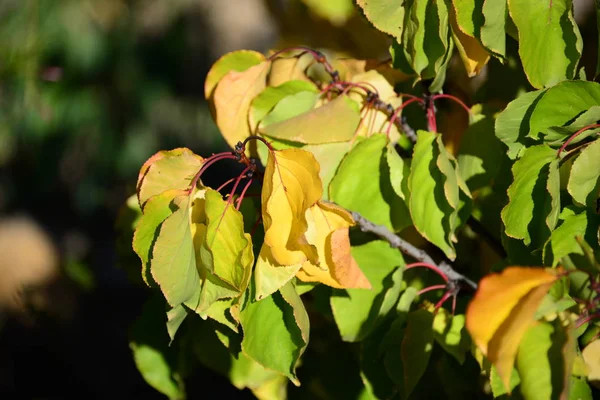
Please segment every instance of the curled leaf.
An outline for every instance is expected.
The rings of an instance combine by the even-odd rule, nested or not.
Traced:
[[[270,247],[274,259],[278,264],[287,266],[301,263],[308,259],[316,263],[318,258],[315,246],[308,243],[305,236],[308,226],[306,218],[306,211],[320,199],[322,194],[322,185],[319,176],[319,166],[313,155],[309,152],[297,149],[287,149],[279,151],[270,151],[265,171],[262,192],[262,211],[265,233],[264,243]]]
[[[309,261],[305,261],[297,275],[299,279],[308,282],[320,282],[335,288],[371,288],[371,285],[352,256],[348,231],[349,227],[355,224],[350,214],[342,208],[333,204],[319,202],[307,211],[308,229],[306,236],[308,242],[316,246],[319,261],[317,265]]]
[[[553,283],[558,279],[556,271],[550,269],[519,267],[508,267],[499,274],[491,274],[481,280],[478,291],[468,307],[466,315],[466,325],[474,341],[482,352],[494,364],[508,391],[510,377],[521,338],[534,321],[535,312]]]

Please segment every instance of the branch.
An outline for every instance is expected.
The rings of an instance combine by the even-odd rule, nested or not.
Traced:
[[[446,274],[450,281],[457,282],[462,282],[475,291],[477,288],[477,284],[468,278],[456,271],[449,262],[445,261],[438,263],[435,262],[432,257],[423,250],[416,247],[395,234],[382,225],[378,225],[368,220],[358,213],[351,211],[352,216],[360,228],[364,232],[370,232],[389,242],[392,247],[400,250],[405,254],[413,258],[418,261],[435,265]]]

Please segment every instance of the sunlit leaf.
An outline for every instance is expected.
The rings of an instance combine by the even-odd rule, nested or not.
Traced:
[[[170,189],[175,189],[184,190],[190,187],[192,179],[202,166],[203,162],[203,158],[195,154],[187,148],[180,148],[169,151],[160,151],[148,159],[144,164],[141,169],[138,177],[137,188],[139,203],[143,207],[149,198]]]
[[[357,4],[361,7],[368,20],[379,30],[393,36],[396,40],[401,41],[402,39],[403,25],[405,10],[405,5],[401,2],[391,2],[387,0],[357,0]]]
[[[466,21],[471,21],[467,18],[464,18],[467,10],[461,8],[463,3],[475,6],[474,2],[469,1],[465,2],[454,0],[453,5],[449,10],[449,19],[453,38],[467,72],[467,76],[472,76],[477,75],[489,60],[490,56],[486,50],[475,37],[475,30],[473,26],[468,27]]]
[[[484,19],[483,25],[480,27],[479,38],[484,46],[493,53],[501,57],[505,57],[506,45],[506,32],[505,28],[507,13],[507,5],[505,1],[483,0],[482,11]]]
[[[405,163],[402,157],[398,153],[393,145],[390,142],[387,147],[386,159],[390,173],[390,183],[395,193],[405,201],[407,197],[406,190],[409,168]]]
[[[242,72],[231,71],[224,76],[219,82],[214,92],[215,121],[227,143],[233,148],[238,141],[242,141],[251,134],[248,119],[248,114],[252,100],[266,88],[266,79],[270,65],[270,61],[264,61]]]
[[[357,289],[335,290],[330,299],[330,303],[336,323],[343,341],[354,342],[361,341],[377,327],[394,306],[400,295],[402,276],[402,267],[404,263],[401,253],[390,247],[388,243],[381,241],[373,241],[352,248],[352,254],[368,279],[372,286],[372,290]]]
[[[520,384],[520,377],[518,372],[516,368],[513,368],[510,375],[509,385],[507,387],[498,373],[496,368],[493,365],[490,370],[490,384],[494,398],[497,398],[503,395],[509,394],[510,395],[515,388]]]
[[[356,225],[350,213],[340,207],[330,203],[319,202],[307,211],[306,216],[308,224],[308,229],[305,236],[308,243],[316,247],[319,261],[315,264],[309,260],[305,261],[301,269],[296,276],[303,281],[312,282],[320,282],[335,288],[357,288],[370,289],[371,285],[368,280],[351,254],[349,234],[349,227]]]
[[[298,80],[304,81],[314,86],[314,85],[306,75],[306,69],[312,64],[314,60],[311,54],[306,53],[302,55],[298,54],[294,57],[283,57],[277,58],[272,61],[272,65],[267,82],[269,87],[277,87],[289,81]]]
[[[225,54],[214,63],[208,73],[205,80],[204,91],[205,97],[209,102],[213,101],[214,92],[220,80],[228,73],[232,71],[242,72],[266,60],[265,59],[264,55],[258,52],[250,50],[239,50]]]
[[[187,311],[183,305],[179,305],[171,309],[167,313],[167,323],[166,321],[167,330],[172,344],[175,337],[175,335],[184,320],[187,316]]]
[[[588,369],[588,373],[587,378],[591,381],[600,381],[600,340],[595,340],[590,343],[583,349],[582,354],[583,358]]]
[[[172,214],[171,204],[176,197],[181,196],[185,196],[186,193],[179,190],[167,190],[158,195],[152,197],[145,205],[145,211],[140,220],[135,231],[133,239],[133,249],[140,258],[142,263],[141,272],[141,276],[146,284],[152,285],[153,281],[150,272],[149,264],[152,254],[152,248],[155,240],[158,235],[160,226],[165,219]]]
[[[318,100],[319,100],[320,94],[314,91],[303,91],[291,94],[290,94],[281,99],[275,106],[261,121],[259,126],[259,130],[261,133],[265,132],[269,125],[280,123],[295,117],[304,113],[312,111]],[[285,139],[291,141],[298,141],[293,139]],[[281,140],[286,138],[277,138]]]
[[[573,163],[571,170],[567,188],[569,192],[575,201],[580,204],[585,205],[590,208],[595,208],[597,200],[600,195],[600,140],[596,140],[581,151],[579,155]]]
[[[469,304],[466,315],[466,325],[472,338],[483,353],[495,366],[506,387],[508,388],[510,376],[520,341],[524,334],[531,325],[536,311],[550,287],[558,278],[556,271],[540,268],[508,267],[499,274],[491,274],[481,280],[476,295]]]
[[[296,321],[297,311],[277,292],[257,302],[250,301],[240,313],[240,319],[244,334],[242,345],[243,352],[248,356],[266,368],[276,371],[281,374],[286,376],[297,385],[299,384],[295,371],[298,360],[307,344],[304,340],[304,331]]]
[[[315,246],[308,244],[305,237],[308,226],[305,213],[311,207],[320,199],[322,192],[322,187],[319,175],[319,166],[312,154],[302,150],[289,149],[270,152],[265,171],[261,199],[265,234],[264,243],[269,246],[274,260],[280,265],[292,265],[304,262],[308,259],[316,263],[318,258]]]
[[[400,230],[410,224],[410,219],[405,203],[396,193],[391,185],[389,168],[386,161],[387,148],[388,142],[386,136],[382,134],[377,134],[358,143],[346,156],[342,161],[329,187],[329,198],[336,203],[349,210],[358,212],[370,221],[387,226],[389,229]]]
[[[533,87],[540,88],[552,86],[566,79],[572,79],[575,75],[577,64],[581,56],[583,43],[579,30],[573,16],[572,5],[572,0],[554,0],[550,2],[532,2],[528,0],[508,0],[508,9],[518,31],[519,43],[519,54],[526,74]]]
[[[465,315],[453,315],[447,310],[443,308],[439,308],[435,314],[433,324],[434,338],[444,350],[453,356],[461,365],[464,363],[466,353],[470,350],[471,344],[465,328]],[[433,307],[429,307],[431,313]]]
[[[577,238],[584,238],[593,243],[597,238],[598,227],[600,224],[600,217],[594,214],[584,212],[567,216],[562,224],[552,232],[549,241],[546,245],[545,250],[545,257],[551,256],[551,262],[553,266],[557,265],[563,257],[573,254],[584,255],[584,252]],[[551,253],[548,252],[548,246],[551,246]]]
[[[331,143],[336,142],[345,142],[351,140],[354,136],[360,120],[359,110],[355,102],[344,96],[339,96],[333,100],[318,108],[303,113],[294,117],[281,120],[278,122],[259,127],[259,131],[264,135],[278,139],[307,144]],[[290,110],[295,113],[294,109]]]
[[[263,245],[257,260],[254,273],[255,287],[255,296],[256,300],[260,300],[270,295],[278,290],[292,279],[300,269],[303,263],[299,263],[286,266],[279,265],[273,258],[270,247],[266,245]]]
[[[317,89],[313,83],[299,80],[290,80],[278,86],[273,87],[269,86],[261,93],[253,99],[249,112],[249,123],[252,131],[255,130],[259,123],[281,100],[287,96],[303,92],[315,92]]]
[[[557,206],[549,210],[544,210],[544,205],[549,201],[558,201],[558,162],[555,151],[546,145],[540,145],[527,148],[522,157],[513,166],[512,170],[514,179],[508,190],[509,202],[502,211],[501,216],[506,228],[505,234],[510,237],[523,240],[524,244],[538,246],[548,238],[538,232],[540,223],[532,224],[530,221],[549,218],[546,230],[553,229],[558,217]]]
[[[202,245],[209,251],[203,254],[207,256],[203,261],[203,265],[210,265],[213,273],[222,280],[241,292],[245,290],[248,284],[252,267],[254,263],[254,258],[252,250],[252,241],[250,235],[243,230],[244,226],[242,214],[236,210],[232,202],[228,202],[222,199],[221,194],[214,190],[207,189],[205,195],[205,207],[207,231],[205,240]]]
[[[302,0],[315,14],[329,21],[334,25],[339,26],[343,25],[352,15],[354,12],[354,2],[351,0],[331,0],[327,1],[315,0]]]

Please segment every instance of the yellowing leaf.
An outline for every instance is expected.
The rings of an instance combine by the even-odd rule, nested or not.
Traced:
[[[589,344],[583,349],[582,354],[585,364],[587,368],[587,378],[591,381],[600,381],[600,340],[595,340]]]
[[[519,267],[508,267],[499,274],[491,274],[482,279],[476,294],[468,307],[466,315],[466,325],[474,341],[484,354],[494,364],[508,391],[511,373],[521,338],[534,321],[534,316],[537,309],[550,287],[558,279],[556,271],[548,269]]]
[[[475,37],[471,36],[463,31],[461,29],[458,25],[457,20],[455,6],[451,6],[450,8],[449,17],[453,38],[469,77],[476,76],[490,59],[490,55]]]
[[[179,148],[169,151],[160,151],[148,159],[141,168],[138,176],[137,189],[139,203],[143,207],[147,200],[151,197],[167,190],[174,189],[183,190],[189,188],[192,179],[202,166],[204,159],[186,148]]]
[[[348,232],[348,228],[355,224],[350,214],[342,208],[333,204],[319,202],[307,211],[308,230],[306,236],[308,242],[316,246],[319,259],[319,263],[315,264],[310,261],[305,261],[297,275],[299,279],[308,282],[320,282],[335,288],[371,288],[371,285],[352,256]]]
[[[263,244],[257,260],[254,273],[255,289],[255,296],[256,300],[260,300],[270,295],[278,290],[291,280],[302,266],[302,263],[299,263],[287,266],[278,265],[273,258],[271,250],[267,245]]]
[[[266,79],[270,65],[270,61],[264,61],[242,72],[231,71],[224,76],[218,84],[214,93],[214,103],[216,115],[216,123],[220,130],[223,136],[231,147],[234,147],[237,142],[242,141],[251,134],[248,121],[248,114],[251,102],[254,98],[266,88]]]
[[[309,152],[297,149],[287,149],[270,152],[265,171],[262,192],[262,214],[265,232],[264,243],[269,246],[276,264],[287,266],[301,263],[308,259],[317,262],[317,251],[315,247],[307,242],[305,235],[308,228],[305,212],[320,199],[322,194],[322,186],[319,174],[319,166],[313,155]]]
[[[313,56],[309,54],[305,54],[301,56],[286,58],[278,58],[273,61],[270,73],[268,79],[268,87],[275,87],[292,80],[299,80],[309,82],[313,82],[306,76],[305,71],[313,61]]]

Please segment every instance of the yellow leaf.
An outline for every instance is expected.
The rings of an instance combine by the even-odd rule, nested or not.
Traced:
[[[490,55],[485,48],[481,45],[477,39],[467,34],[461,30],[457,23],[454,7],[449,7],[449,18],[452,30],[453,38],[469,77],[477,75],[490,59]]]
[[[483,353],[496,368],[505,386],[509,391],[509,381],[519,344],[524,334],[534,321],[535,312],[551,286],[558,278],[555,270],[538,268],[516,267],[508,267],[499,274],[492,274],[483,278],[475,295],[468,307],[466,315],[466,325],[474,341]]]
[[[291,80],[299,80],[311,82],[305,73],[306,69],[314,62],[313,56],[307,53],[301,56],[286,58],[278,58],[273,61],[271,70],[268,79],[268,86],[275,87]]]
[[[333,204],[319,202],[307,211],[308,229],[306,236],[308,242],[315,245],[318,253],[319,263],[315,264],[308,260],[304,262],[301,269],[296,276],[300,279],[307,282],[320,282],[335,288],[371,288],[371,285],[352,256],[348,231],[349,227],[355,224],[350,214],[342,208]]]
[[[273,258],[271,250],[267,245],[263,244],[260,251],[256,264],[254,272],[255,288],[255,296],[256,300],[260,300],[270,295],[278,290],[292,279],[301,267],[302,263],[285,266],[278,265]]]
[[[319,164],[311,153],[300,149],[286,149],[279,151],[270,151],[265,171],[262,192],[262,214],[265,232],[264,243],[269,246],[274,260],[279,265],[288,266],[304,262],[308,259],[317,262],[317,251],[315,247],[307,242],[305,234],[308,228],[305,212],[316,203],[322,197],[322,184],[319,175]]]
[[[266,78],[271,64],[270,61],[264,61],[242,72],[232,71],[228,72],[219,82],[214,92],[214,103],[216,115],[216,122],[223,136],[231,147],[234,147],[237,142],[242,141],[251,134],[248,119],[249,108],[253,99],[266,88]]]
[[[582,356],[584,360],[587,371],[587,376],[588,380],[595,382],[597,388],[597,382],[600,381],[600,340],[595,340],[589,344],[584,348],[582,352]]]

